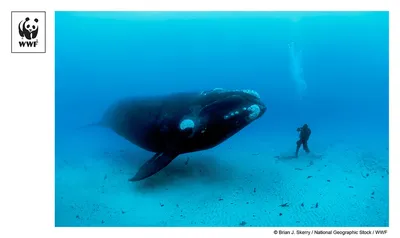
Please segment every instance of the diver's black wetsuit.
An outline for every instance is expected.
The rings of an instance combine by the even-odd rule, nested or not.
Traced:
[[[302,145],[303,145],[303,149],[307,152],[305,153],[309,153],[310,151],[308,147],[308,140],[311,134],[311,131],[307,124],[304,124],[303,127],[299,128],[297,128],[297,131],[300,132],[299,139],[297,142],[296,155],[294,156],[298,157],[298,153],[301,146]]]

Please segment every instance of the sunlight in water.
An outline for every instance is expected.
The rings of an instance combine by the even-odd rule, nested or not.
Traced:
[[[290,63],[290,68],[292,79],[294,82],[296,86],[296,90],[299,97],[301,99],[303,98],[305,94],[307,89],[307,85],[305,81],[303,76],[302,59],[302,51],[296,49],[295,43],[291,42],[288,46],[289,47]]]

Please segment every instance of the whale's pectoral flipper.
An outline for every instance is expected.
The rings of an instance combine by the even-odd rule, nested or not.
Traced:
[[[161,153],[156,153],[153,157],[140,167],[140,168],[136,174],[133,178],[129,179],[129,181],[139,181],[149,177],[155,174],[172,162],[172,160],[176,158],[179,154],[177,153],[169,153],[159,152]]]

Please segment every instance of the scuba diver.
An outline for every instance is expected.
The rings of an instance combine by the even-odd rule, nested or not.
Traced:
[[[301,127],[297,128],[297,132],[300,132],[299,136],[299,140],[295,143],[297,143],[296,153],[295,157],[297,158],[298,157],[298,153],[301,146],[302,144],[304,149],[306,153],[309,153],[310,151],[308,147],[308,140],[311,134],[311,131],[307,124],[305,124]]]

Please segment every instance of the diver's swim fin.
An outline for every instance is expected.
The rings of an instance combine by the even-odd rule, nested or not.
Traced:
[[[140,167],[140,168],[136,174],[133,178],[129,179],[129,181],[139,181],[149,177],[155,174],[164,168],[169,164],[173,161],[172,160],[176,158],[179,154],[175,153],[169,153],[159,152],[161,153],[156,153],[153,157]]]

